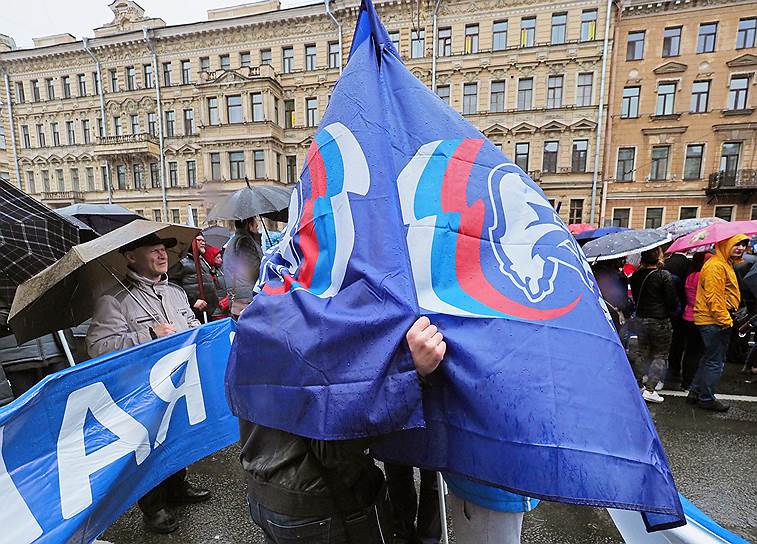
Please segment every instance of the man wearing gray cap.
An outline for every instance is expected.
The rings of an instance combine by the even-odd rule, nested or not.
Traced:
[[[120,250],[127,262],[128,269],[125,284],[115,288],[101,296],[96,305],[93,318],[86,336],[87,350],[92,357],[124,349],[200,325],[189,304],[186,293],[179,287],[168,282],[168,256],[166,249],[176,246],[176,238],[161,239],[154,233],[123,246]],[[183,504],[201,502],[210,498],[210,492],[200,488],[192,487],[186,479],[187,469],[183,469],[162,482],[138,501],[149,531],[160,533],[170,533],[178,528],[178,521],[166,507],[170,504]]]

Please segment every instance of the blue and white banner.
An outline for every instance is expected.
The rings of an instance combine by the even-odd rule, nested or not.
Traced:
[[[90,543],[150,489],[174,472],[238,440],[238,423],[228,410],[224,394],[223,381],[235,325],[229,318],[96,359],[47,377],[19,399],[0,409],[0,519],[0,543],[25,544],[33,542]]]

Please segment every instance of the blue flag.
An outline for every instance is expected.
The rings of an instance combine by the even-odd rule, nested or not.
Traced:
[[[349,60],[311,144],[306,163],[290,203],[290,220],[280,244],[261,264],[260,293],[242,315],[226,378],[227,396],[234,414],[253,422],[318,439],[345,439],[383,436],[373,451],[385,459],[451,472],[531,496],[574,503],[645,511],[648,527],[661,528],[683,523],[682,511],[668,462],[583,253],[537,185],[474,128],[407,71],[369,1],[363,0]],[[427,315],[445,335],[448,353],[422,396],[404,336],[419,315]]]

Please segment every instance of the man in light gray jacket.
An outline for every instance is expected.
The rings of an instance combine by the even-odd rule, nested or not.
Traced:
[[[86,338],[88,352],[93,357],[134,346],[200,325],[189,304],[186,293],[179,287],[169,283],[167,278],[168,262],[167,248],[174,247],[177,242],[175,238],[163,239],[152,233],[119,249],[128,263],[126,289],[120,286],[103,295],[98,301]],[[184,504],[201,502],[210,498],[210,491],[192,486],[186,480],[187,469],[183,469],[162,482],[138,501],[149,531],[163,534],[172,532],[178,528],[178,521],[166,507],[170,504]]]

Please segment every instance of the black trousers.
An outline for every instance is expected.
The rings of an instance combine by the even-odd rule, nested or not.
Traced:
[[[168,503],[168,499],[173,495],[180,495],[186,485],[186,481],[187,470],[184,468],[170,476],[147,493],[138,501],[138,505],[141,511],[147,515],[151,515],[166,507]]]
[[[439,506],[436,472],[420,469],[420,498],[416,493],[414,478],[414,467],[390,463],[385,463],[388,490],[393,509],[395,535],[398,542],[410,544],[438,544],[441,537],[441,520]]]
[[[701,336],[697,327],[693,322],[683,320],[684,326],[685,347],[682,361],[681,384],[681,389],[688,389],[697,371],[698,366],[704,351],[704,345]]]
[[[680,379],[683,373],[682,362],[683,356],[686,346],[687,341],[686,322],[680,317],[671,317],[672,331],[672,335],[671,344],[668,357],[668,374],[667,378],[676,380]]]

